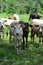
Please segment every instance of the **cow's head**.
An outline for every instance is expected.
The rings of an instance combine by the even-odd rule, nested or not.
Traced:
[[[20,34],[21,36],[23,34],[21,25],[18,23],[14,25],[14,29],[17,36]]]
[[[33,24],[29,24],[30,28],[31,27],[39,28],[39,25],[35,24],[31,25]]]
[[[16,38],[20,40],[21,39],[23,35],[23,31],[21,25],[18,23],[13,23],[15,24],[11,25],[11,33],[12,31],[15,37],[16,35]]]

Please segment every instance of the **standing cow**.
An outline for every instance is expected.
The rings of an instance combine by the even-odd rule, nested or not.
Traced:
[[[28,46],[28,36],[29,30],[29,26],[28,22],[19,21],[19,23],[23,26],[22,30],[23,28],[23,49],[25,49],[25,46],[26,46],[26,49]],[[25,44],[24,38],[25,39],[26,37],[26,45]]]
[[[17,53],[18,54],[21,52],[22,42],[23,31],[21,25],[18,23],[12,22],[10,25],[10,43],[11,41],[11,37],[13,34],[14,38],[15,49]]]
[[[41,46],[43,42],[43,20],[39,19],[33,19],[32,22],[31,26],[30,24],[31,30],[31,41],[35,42],[34,41],[34,39],[35,33],[38,37],[39,35],[39,44],[41,41]]]

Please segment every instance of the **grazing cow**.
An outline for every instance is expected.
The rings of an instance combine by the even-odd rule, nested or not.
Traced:
[[[40,19],[41,15],[40,17],[37,13],[31,13],[29,19],[29,20],[32,19]]]
[[[11,38],[12,34],[14,37],[15,49],[18,55],[21,51],[22,44],[22,40],[23,32],[21,25],[18,23],[12,22],[10,25],[10,41],[11,43]]]
[[[26,22],[20,21],[19,23],[23,25],[23,29],[22,27],[23,31],[23,49],[25,49],[24,38],[26,38],[26,47],[28,47],[28,41],[27,43],[28,38],[29,28],[29,24]]]
[[[31,29],[31,39],[34,43],[34,38],[35,34],[39,36],[39,41],[39,43],[41,39],[40,38],[43,38],[43,20],[39,19],[33,19],[32,22],[33,23],[29,26],[33,27]],[[41,35],[40,33],[41,31]],[[42,42],[43,44],[43,41]]]

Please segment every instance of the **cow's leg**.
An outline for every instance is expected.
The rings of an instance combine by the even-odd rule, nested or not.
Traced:
[[[16,35],[14,35],[14,44],[16,53],[19,54],[19,43],[17,39]]]
[[[1,31],[0,33],[0,39],[1,37]]]
[[[33,32],[31,28],[31,42],[33,42]]]
[[[25,45],[24,37],[23,35],[23,49],[25,49],[24,43]]]
[[[43,44],[43,36],[42,38],[42,46]]]
[[[4,38],[4,31],[2,31],[1,34],[1,38]]]
[[[23,38],[22,36],[21,45],[21,51],[23,48]]]
[[[41,37],[39,35],[39,44],[41,41]]]
[[[39,36],[39,45],[42,45],[42,38],[43,37]]]
[[[9,35],[10,42],[11,44],[11,31],[10,33],[10,37]]]
[[[43,42],[43,38],[41,36],[41,41],[40,45],[42,46]]]
[[[4,39],[4,31],[2,31],[2,36]]]
[[[11,42],[11,34],[10,36],[10,44]]]
[[[21,40],[19,40],[19,42],[17,44],[17,54],[20,54],[21,52]]]
[[[17,41],[16,47],[16,51],[18,55],[20,52],[19,43]]]
[[[21,47],[22,43],[23,42],[19,41],[19,54],[21,51]]]
[[[26,37],[26,49],[28,46],[28,42],[27,41],[28,37]]]
[[[36,34],[33,34],[33,43],[34,41],[34,35]]]
[[[41,45],[43,45],[43,37],[42,35],[41,41]]]
[[[31,31],[31,42],[34,42],[34,35]]]

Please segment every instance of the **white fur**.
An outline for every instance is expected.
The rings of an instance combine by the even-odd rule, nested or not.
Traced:
[[[37,25],[43,25],[43,20],[41,19],[33,19],[32,22],[32,24],[37,24],[35,25],[39,24]]]
[[[13,14],[14,17],[16,17],[16,20],[19,20],[19,16],[17,14]]]

